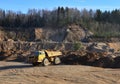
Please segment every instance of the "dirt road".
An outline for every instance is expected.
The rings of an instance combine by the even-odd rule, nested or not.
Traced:
[[[32,65],[28,64],[21,63],[17,62],[10,62],[0,61],[0,84],[120,84],[120,69],[106,69],[94,67],[87,66],[75,65],[59,65],[55,66],[39,67],[33,67]]]

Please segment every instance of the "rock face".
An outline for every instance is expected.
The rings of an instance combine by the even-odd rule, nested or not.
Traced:
[[[35,35],[36,38],[38,34],[39,35],[41,36],[39,39],[39,41],[44,42],[42,41],[46,42],[44,41],[49,42],[63,42],[64,38],[65,40],[66,33],[66,29],[65,28],[59,29],[46,28],[42,28],[37,31],[36,29],[36,31],[40,33],[36,34]],[[42,33],[39,31],[40,30],[42,31]]]
[[[85,29],[78,25],[69,25],[71,26],[67,26],[63,28],[56,28],[56,29],[45,27],[47,28],[35,28],[35,35],[36,41],[43,41],[58,42],[70,42],[83,41],[88,40],[88,37],[94,34],[91,33],[91,32],[86,29]]]
[[[115,49],[115,52],[120,51],[120,42],[116,42],[118,43],[108,43],[108,44],[110,47]]]
[[[93,35],[91,32],[86,29],[81,27],[82,26],[76,25],[70,25],[69,27],[68,25],[66,36],[64,40],[65,42],[69,42],[82,41],[88,41],[89,39],[88,38]]]
[[[93,52],[108,52],[106,53],[110,54],[114,53],[114,49],[113,48],[109,48],[111,47],[105,43],[94,43],[86,48],[88,49],[86,50]]]
[[[16,29],[12,28],[14,29],[11,28],[12,29],[7,28],[9,29],[3,29],[5,28],[1,29],[0,30],[0,39],[2,39],[2,41],[7,41],[9,39],[13,39],[15,41],[21,40],[22,41],[33,41],[35,39],[35,35],[33,29],[32,28],[30,29],[31,28],[25,29],[20,28]]]
[[[23,51],[32,51],[44,49],[60,50],[74,50],[74,43],[48,43],[34,42],[24,42],[20,41],[19,43],[19,41],[15,42],[10,40],[11,41],[4,41],[0,42],[0,52],[9,51],[11,50],[16,51],[22,50]]]
[[[36,28],[35,31],[35,40],[41,40],[39,39],[43,38],[43,33],[42,35],[43,31],[42,28]]]
[[[0,41],[3,41],[5,38],[5,33],[2,31],[0,31]]]
[[[49,27],[39,28],[16,28],[18,29],[10,28],[12,29],[7,28],[9,29],[5,28],[6,29],[2,28],[5,30],[0,30],[0,40],[5,41],[8,39],[12,39],[16,41],[20,41],[18,40],[25,41],[34,41],[49,42],[47,41],[52,42],[69,42],[82,41],[86,39],[91,35],[93,35],[90,32],[78,25],[69,25],[71,26],[67,26],[63,28],[53,28]]]

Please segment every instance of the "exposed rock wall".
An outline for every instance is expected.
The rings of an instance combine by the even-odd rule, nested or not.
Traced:
[[[4,32],[0,30],[0,41],[3,41],[5,39],[5,35]]]
[[[48,43],[34,42],[19,42],[5,41],[1,41],[0,44],[0,52],[3,51],[10,51],[11,50],[15,51],[20,50],[26,51],[30,51],[34,50],[32,51],[36,50],[45,49],[60,50],[73,50],[74,49],[73,46],[74,48],[74,43]]]
[[[13,39],[15,41],[41,41],[41,42],[45,41],[58,42],[71,42],[82,41],[91,35],[88,30],[85,29],[78,25],[70,25],[72,26],[67,26],[63,28],[54,28],[50,27],[36,28],[0,28],[0,40],[5,41],[7,41],[9,39]]]

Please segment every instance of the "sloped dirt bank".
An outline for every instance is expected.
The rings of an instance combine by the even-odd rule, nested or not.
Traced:
[[[98,67],[109,68],[120,68],[120,62],[119,59],[120,61],[120,56],[118,56],[114,58],[113,58],[110,56],[111,57],[107,56],[98,56],[100,55],[96,56],[95,54],[91,53],[88,53],[83,56],[74,54],[69,54],[64,57],[60,58],[62,59],[62,63],[69,65],[85,65]]]

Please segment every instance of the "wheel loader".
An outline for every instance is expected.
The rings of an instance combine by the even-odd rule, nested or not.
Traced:
[[[27,60],[30,64],[31,62],[33,66],[41,65],[42,64],[44,66],[48,66],[50,64],[55,64],[56,65],[61,63],[61,61],[59,57],[62,56],[62,52],[58,51],[57,51],[44,50],[40,51],[31,52],[30,56],[28,56],[28,60]]]

